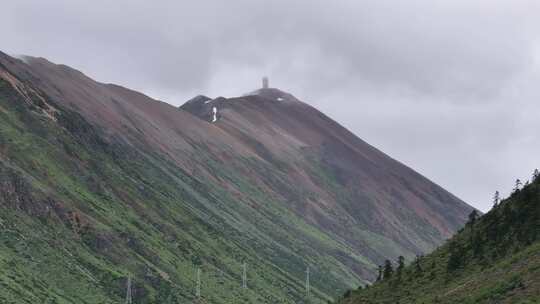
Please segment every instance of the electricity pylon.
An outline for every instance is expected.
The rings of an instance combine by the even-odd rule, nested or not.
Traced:
[[[196,281],[197,279],[196,286],[196,297],[199,298],[201,297],[201,271],[200,267],[197,268]]]
[[[305,285],[306,293],[306,297],[309,298],[310,294],[310,272],[309,265],[306,270],[306,280]]]
[[[242,287],[245,289],[247,289],[247,265],[244,261],[243,266],[242,283]]]
[[[132,304],[132,286],[131,277],[128,276],[127,284],[126,289],[126,295],[125,304]]]

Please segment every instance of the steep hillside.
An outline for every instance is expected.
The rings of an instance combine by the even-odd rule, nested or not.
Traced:
[[[443,246],[427,256],[417,259],[409,266],[389,274],[388,268],[382,280],[367,288],[346,293],[340,303],[358,304],[363,303],[487,303],[540,303],[540,179],[536,173],[533,183],[517,191],[513,195],[496,206],[488,213],[477,219],[473,213],[465,228]]]
[[[201,299],[213,303],[250,302],[296,302],[304,297],[305,269],[311,267],[312,301],[324,301],[351,287],[374,278],[373,267],[384,259],[401,254],[408,256],[427,251],[439,244],[463,224],[471,208],[441,188],[367,144],[319,112],[286,93],[271,88],[241,98],[195,98],[182,110],[119,86],[95,82],[76,70],[41,59],[27,57],[22,61],[0,53],[0,285],[0,303],[118,303],[124,295],[127,278],[133,277],[133,291],[138,303],[174,303],[194,298],[196,268],[202,271]],[[242,265],[248,264],[248,289],[241,289]],[[218,121],[209,123],[212,107],[218,108]]]
[[[450,236],[463,222],[471,208],[415,172],[392,159],[366,143],[323,114],[289,94],[276,89],[261,89],[245,97],[199,101],[199,108],[190,103],[182,107],[205,120],[210,120],[210,108],[217,107],[219,119],[215,126],[249,147],[261,158],[277,167],[290,178],[290,183],[307,190],[306,194],[291,198],[283,197],[298,215],[303,217],[309,222],[326,230],[330,230],[351,243],[357,243],[363,231],[354,231],[358,228],[384,236],[412,254],[432,249],[433,245]],[[375,244],[357,244],[356,248],[374,248]]]

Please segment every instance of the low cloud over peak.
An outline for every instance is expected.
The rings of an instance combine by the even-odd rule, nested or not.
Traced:
[[[274,86],[280,87],[313,104],[348,127],[359,136],[432,178],[468,202],[484,209],[490,206],[491,191],[510,189],[514,178],[523,177],[538,164],[535,154],[540,148],[540,139],[537,133],[540,123],[534,114],[538,113],[540,50],[540,2],[527,0],[389,1],[373,0],[359,1],[339,0],[330,2],[309,0],[161,1],[54,1],[21,0],[3,4],[3,17],[0,21],[3,51],[40,56],[75,67],[100,81],[118,83],[178,105],[196,94],[238,96],[258,87],[261,75],[269,75]]]

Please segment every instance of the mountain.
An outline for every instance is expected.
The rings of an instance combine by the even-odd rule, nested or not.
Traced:
[[[311,269],[311,301],[326,301],[352,287],[373,280],[375,266],[385,259],[403,255],[409,257],[432,250],[463,225],[472,208],[440,187],[366,143],[320,112],[289,94],[276,89],[261,89],[242,97],[232,98],[198,96],[178,108],[117,85],[100,83],[69,67],[52,63],[43,58],[25,57],[18,60],[0,52],[0,258],[0,303],[118,303],[125,297],[127,283],[131,277],[133,296],[137,303],[173,303],[194,299],[197,272],[200,268],[202,300],[210,303],[255,302],[263,303],[296,302],[303,299],[306,268]],[[243,263],[247,265],[247,288],[241,288]]]
[[[347,293],[339,303],[359,304],[364,303],[480,303],[540,303],[540,178],[536,172],[532,183],[515,192],[507,199],[498,204],[488,213],[478,219],[474,213],[464,229],[442,246],[427,256],[418,258],[409,266],[400,271],[395,271],[372,286]]]

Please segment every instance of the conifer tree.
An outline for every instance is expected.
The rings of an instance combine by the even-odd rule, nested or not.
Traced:
[[[437,269],[436,267],[437,265],[435,260],[432,260],[430,267],[431,271],[430,272],[430,276],[431,278],[435,278],[437,274],[436,271],[437,273]]]
[[[452,272],[459,268],[461,265],[461,260],[463,252],[459,245],[455,241],[454,243],[453,241],[449,243],[449,257],[447,263],[447,270],[448,272]]]
[[[422,271],[421,263],[420,262],[421,256],[419,255],[417,255],[414,262],[415,268],[416,273],[421,273]]]
[[[471,231],[470,236],[470,244],[473,245],[475,230],[475,224],[477,220],[478,216],[478,212],[475,208],[469,215],[469,219],[468,223],[470,227]]]
[[[533,175],[532,182],[538,181],[536,180],[540,177],[540,173],[539,169],[535,169],[533,173]]]
[[[514,186],[513,192],[517,192],[521,189],[522,183],[520,179],[517,179],[515,183],[515,188]]]
[[[383,273],[383,279],[386,280],[390,279],[392,276],[394,271],[393,268],[392,264],[390,260],[386,260],[385,263]]]
[[[475,208],[469,215],[469,219],[468,224],[471,224],[469,225],[474,226],[475,223],[478,217],[478,215],[479,215],[477,210]]]
[[[379,265],[378,268],[378,275],[376,281],[381,281],[383,277],[383,266]]]
[[[397,264],[398,262],[398,266],[396,270],[399,279],[400,278],[401,278],[402,273],[405,266],[405,258],[403,256],[399,256],[398,259]]]
[[[499,204],[500,200],[500,195],[499,191],[496,191],[494,195],[493,202],[493,207],[495,207]]]

